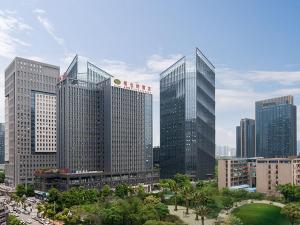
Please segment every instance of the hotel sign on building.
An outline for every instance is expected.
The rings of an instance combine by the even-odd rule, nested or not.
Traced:
[[[146,85],[137,83],[131,82],[124,80],[116,79],[112,79],[111,85],[114,87],[122,88],[125,89],[129,89],[129,90],[141,92],[151,94],[151,87]]]

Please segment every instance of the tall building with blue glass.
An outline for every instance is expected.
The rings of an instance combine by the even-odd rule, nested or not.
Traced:
[[[240,121],[240,126],[236,126],[236,157],[243,158],[248,158],[255,157],[255,120],[246,118]]]
[[[4,164],[5,162],[5,127],[4,123],[0,123],[0,164]]]
[[[183,57],[160,74],[160,168],[162,178],[172,177],[177,173],[184,173],[195,179],[203,179],[212,176],[214,172],[215,160],[215,69],[213,65],[203,54],[197,47],[194,55],[186,57]]]
[[[293,102],[293,96],[285,96],[255,102],[256,132],[256,157],[280,157],[295,156],[297,153],[297,145],[296,141],[297,137],[297,119],[297,111],[296,107]]]

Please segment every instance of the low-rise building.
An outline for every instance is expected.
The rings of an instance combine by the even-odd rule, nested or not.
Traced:
[[[146,191],[150,192],[153,188],[154,184],[159,183],[159,171],[155,170],[136,172],[118,172],[113,173],[109,172],[93,171],[82,172],[72,173],[65,169],[50,169],[48,170],[40,170],[36,172],[35,181],[35,189],[42,192],[47,192],[51,188],[56,188],[61,191],[66,191],[73,187],[95,188],[102,189],[104,185],[108,185],[112,188],[116,187],[119,184],[125,184],[134,186],[143,185]]]
[[[218,186],[220,189],[223,188],[228,188],[236,186],[245,185],[250,185],[251,187],[255,187],[256,181],[256,176],[255,172],[256,160],[255,158],[233,158],[231,159],[220,159],[218,162]]]
[[[243,185],[247,185],[247,187],[256,187],[256,192],[263,193],[269,195],[276,195],[280,193],[276,190],[278,185],[285,184],[300,185],[300,158],[294,158],[242,158],[220,159],[218,162],[218,185],[219,189],[224,188],[232,188],[237,187]]]
[[[279,194],[278,189],[277,191],[277,186],[283,184],[287,184],[289,183],[295,185],[300,185],[300,158],[265,158],[263,159],[258,159],[257,162],[257,192],[263,193],[269,195],[274,195]]]

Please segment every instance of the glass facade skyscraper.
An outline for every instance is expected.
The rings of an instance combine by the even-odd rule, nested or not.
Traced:
[[[293,103],[293,96],[285,96],[281,97],[275,98],[259,101],[257,101],[255,105],[256,119],[256,157],[281,157],[294,156],[297,154],[296,131],[297,127],[296,126],[297,111],[296,107]]]
[[[151,87],[145,85],[124,80],[124,81],[117,79],[91,63],[80,57],[76,56],[67,70],[64,76],[59,82],[57,86],[58,142],[58,167],[61,169],[66,169],[70,172],[102,171],[113,174],[132,173],[137,173],[147,171],[152,171],[153,167],[152,150],[152,98]]]
[[[205,57],[199,49],[196,49],[195,54],[191,56],[181,58],[177,62],[161,73],[160,82],[160,157],[161,178],[173,177],[176,173],[183,173],[187,174],[193,178],[198,178],[202,179],[213,175],[215,162],[215,76],[214,67],[210,61]]]
[[[236,157],[247,158],[255,157],[255,120],[246,118],[240,121],[240,126],[237,126],[236,131]]]
[[[5,127],[4,123],[0,123],[0,164],[4,164],[5,162]]]

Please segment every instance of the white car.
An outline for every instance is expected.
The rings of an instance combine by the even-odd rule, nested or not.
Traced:
[[[31,218],[30,220],[29,218],[26,222],[26,223],[31,224],[32,222]]]

